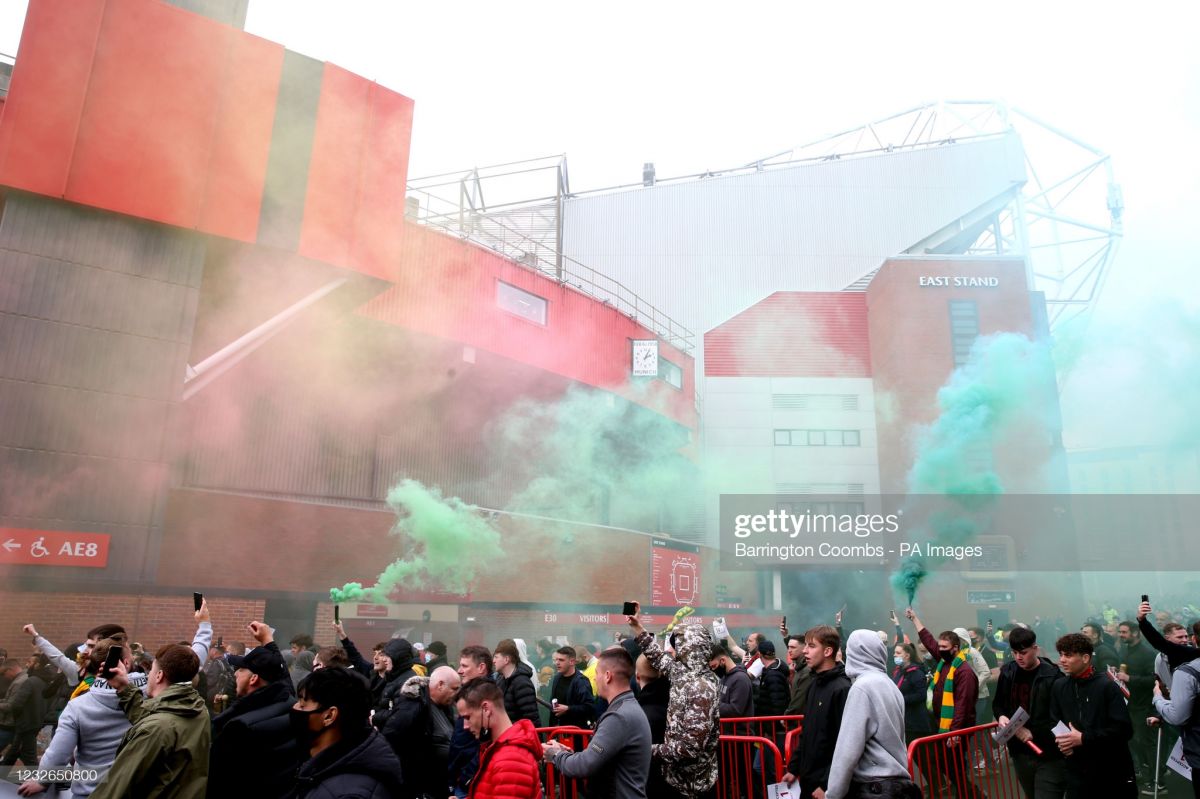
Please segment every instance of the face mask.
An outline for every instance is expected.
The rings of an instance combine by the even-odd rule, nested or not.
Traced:
[[[714,670],[714,674],[720,678],[724,678],[727,673],[726,667],[722,665],[718,667]]]
[[[893,658],[895,665],[901,665],[905,662],[903,657],[897,656]]]
[[[294,737],[306,752],[320,733],[312,731],[309,726],[309,720],[314,714],[322,712],[320,708],[307,711],[290,708],[289,713],[289,724]]]
[[[958,653],[952,650],[946,651],[940,651],[941,658],[947,662],[952,662]]]

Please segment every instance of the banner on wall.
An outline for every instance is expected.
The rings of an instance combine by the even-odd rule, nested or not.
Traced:
[[[651,606],[662,607],[675,607],[700,604],[700,554],[697,546],[655,538],[652,542],[651,573]]]

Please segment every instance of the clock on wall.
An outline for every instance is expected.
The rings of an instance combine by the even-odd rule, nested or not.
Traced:
[[[658,342],[656,338],[652,340],[632,340],[632,376],[656,377],[659,373],[659,365]]]

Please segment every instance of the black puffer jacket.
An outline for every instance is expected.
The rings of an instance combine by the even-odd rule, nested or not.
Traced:
[[[258,797],[282,796],[302,758],[289,722],[289,711],[295,702],[288,681],[282,680],[267,685],[239,699],[228,709],[214,718],[207,793],[209,797],[224,797],[242,794]]]
[[[448,708],[441,708],[431,701],[428,692],[428,678],[417,677],[409,681],[397,700],[382,733],[400,761],[404,779],[405,796],[426,796],[441,797],[450,793],[448,774],[448,749],[454,729],[454,720]]]
[[[385,676],[385,682],[375,707],[373,723],[376,728],[383,729],[393,706],[400,698],[400,692],[408,679],[417,675],[412,667],[414,662],[411,644],[404,638],[395,638],[388,641],[383,651],[392,661],[392,667]]]
[[[789,677],[790,671],[787,665],[781,660],[776,660],[769,666],[764,666],[759,678],[754,700],[755,714],[760,717],[784,715],[790,700]]]
[[[521,719],[529,719],[536,727],[540,726],[540,719],[533,680],[532,670],[524,663],[518,662],[511,677],[497,676],[497,681],[503,693],[506,712],[514,723]]]
[[[400,762],[384,738],[377,731],[365,729],[357,736],[322,751],[302,765],[296,778],[294,791],[289,795],[294,799],[400,799],[405,795]]]

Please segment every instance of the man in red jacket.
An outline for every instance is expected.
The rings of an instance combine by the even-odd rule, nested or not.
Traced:
[[[481,743],[479,766],[470,788],[469,799],[542,799],[539,765],[543,749],[533,725],[527,718],[513,723],[506,712],[502,691],[492,680],[478,679],[464,684],[458,693],[457,708],[467,727]]]

